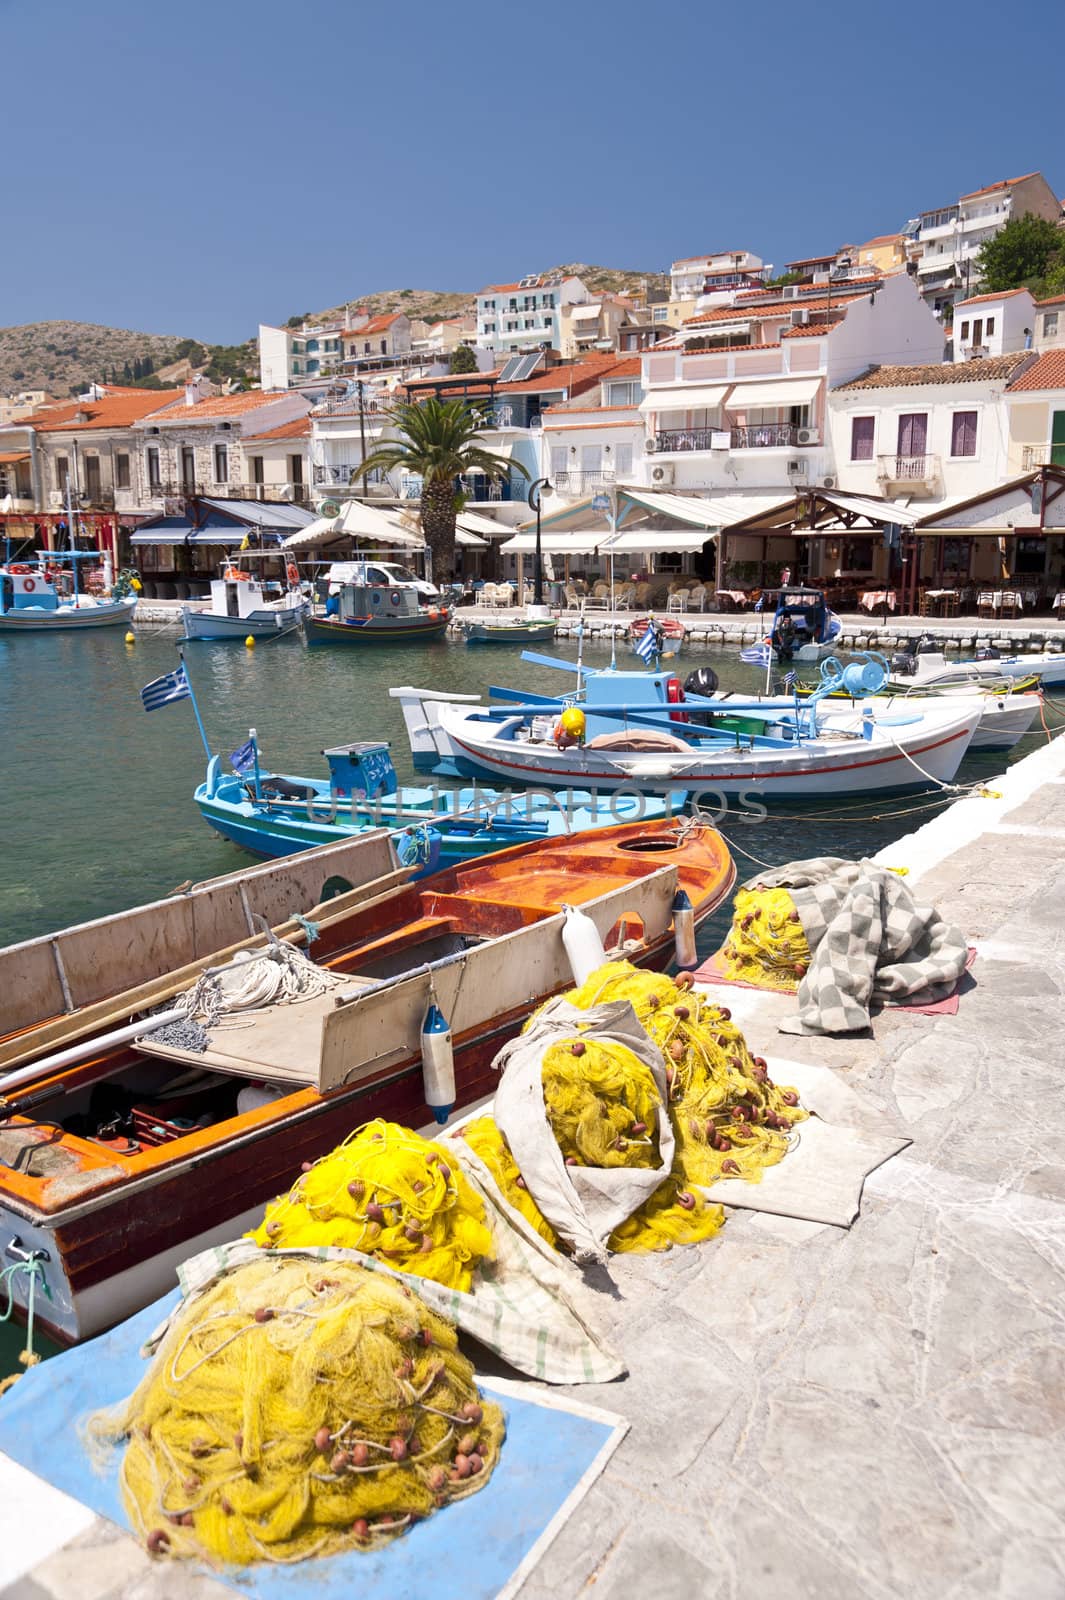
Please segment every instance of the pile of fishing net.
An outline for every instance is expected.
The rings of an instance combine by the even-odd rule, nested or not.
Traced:
[[[498,1460],[505,1429],[500,1408],[482,1399],[450,1324],[424,1306],[406,1285],[353,1263],[264,1256],[227,1274],[177,1312],[141,1384],[121,1409],[92,1419],[96,1441],[127,1440],[119,1481],[130,1520],[151,1553],[232,1563],[287,1563],[351,1549],[377,1549],[432,1512],[481,1488]]]
[[[787,1152],[793,1125],[806,1117],[795,1090],[772,1083],[764,1059],[753,1056],[726,1008],[709,1003],[693,992],[687,974],[676,981],[618,960],[598,968],[583,985],[564,996],[565,1003],[583,1013],[613,1002],[626,1001],[665,1060],[666,1103],[674,1144],[669,1175],[608,1239],[611,1251],[648,1251],[712,1237],[725,1220],[721,1207],[708,1204],[697,1190],[729,1176],[757,1182],[765,1167],[778,1163]],[[572,1037],[549,1044],[542,1057],[543,1099],[548,1121],[568,1168],[654,1167],[659,1162],[658,1119],[662,1102],[651,1071],[631,1050],[580,1036],[579,1028]],[[553,1246],[562,1242],[541,1209],[503,1131],[491,1117],[482,1117],[462,1129],[465,1141],[486,1166],[510,1204]]]
[[[452,1153],[397,1124],[376,1120],[359,1129],[333,1151],[305,1168],[289,1192],[267,1206],[262,1224],[249,1235],[261,1248],[350,1248],[375,1256],[395,1268],[467,1292],[478,1263],[494,1253],[483,1203],[461,1171]]]
[[[721,969],[724,976],[757,986],[795,992],[809,965],[811,953],[798,911],[790,893],[785,888],[743,888],[735,896],[733,920],[721,953]]]

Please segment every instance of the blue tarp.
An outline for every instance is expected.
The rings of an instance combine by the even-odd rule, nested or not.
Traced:
[[[493,1600],[532,1549],[602,1452],[610,1450],[617,1434],[611,1423],[559,1409],[556,1395],[551,1407],[497,1392],[507,1417],[507,1438],[496,1470],[482,1491],[430,1517],[387,1548],[287,1566],[264,1565],[249,1570],[212,1574],[258,1600],[304,1600],[308,1593],[345,1600],[423,1600],[430,1591],[434,1600]],[[0,1450],[33,1473],[120,1526],[128,1527],[116,1484],[121,1451],[116,1451],[103,1476],[92,1467],[81,1445],[81,1426],[91,1411],[118,1403],[130,1394],[146,1370],[139,1349],[180,1297],[177,1290],[109,1333],[28,1370],[0,1402]],[[481,1383],[491,1395],[492,1383]]]

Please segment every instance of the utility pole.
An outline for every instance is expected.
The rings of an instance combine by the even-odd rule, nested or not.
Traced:
[[[360,376],[356,381],[358,394],[361,454],[362,463],[364,464],[367,456],[366,447],[365,419],[364,410],[364,382]],[[362,480],[362,492],[365,499],[367,495],[367,474],[363,465]]]

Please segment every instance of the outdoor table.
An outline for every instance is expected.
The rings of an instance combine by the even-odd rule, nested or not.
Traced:
[[[726,602],[725,609],[739,610],[747,604],[749,597],[745,591],[720,589],[716,591],[717,600]]]
[[[876,610],[885,607],[889,610],[894,611],[896,606],[896,591],[876,591],[870,590],[862,593],[859,600],[860,606],[871,613]]]
[[[1065,592],[1059,592],[1054,595],[1053,609],[1058,612],[1065,608]]]

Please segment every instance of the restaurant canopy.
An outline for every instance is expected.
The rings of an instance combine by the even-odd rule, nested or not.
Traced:
[[[956,537],[991,536],[1008,537],[1019,531],[1027,535],[1065,532],[1065,466],[1044,466],[985,493],[927,513],[918,522],[916,531],[920,536],[936,535]]]
[[[568,532],[555,531],[541,535],[541,549],[544,554],[559,555],[573,555],[597,552],[603,554],[646,554],[670,552],[693,552],[701,550],[708,540],[716,539],[716,534],[706,530],[694,531],[689,527],[677,528],[641,529],[622,530],[612,534],[610,530],[576,530]],[[523,529],[500,546],[501,553],[510,554],[527,554],[536,552],[536,532]]]

